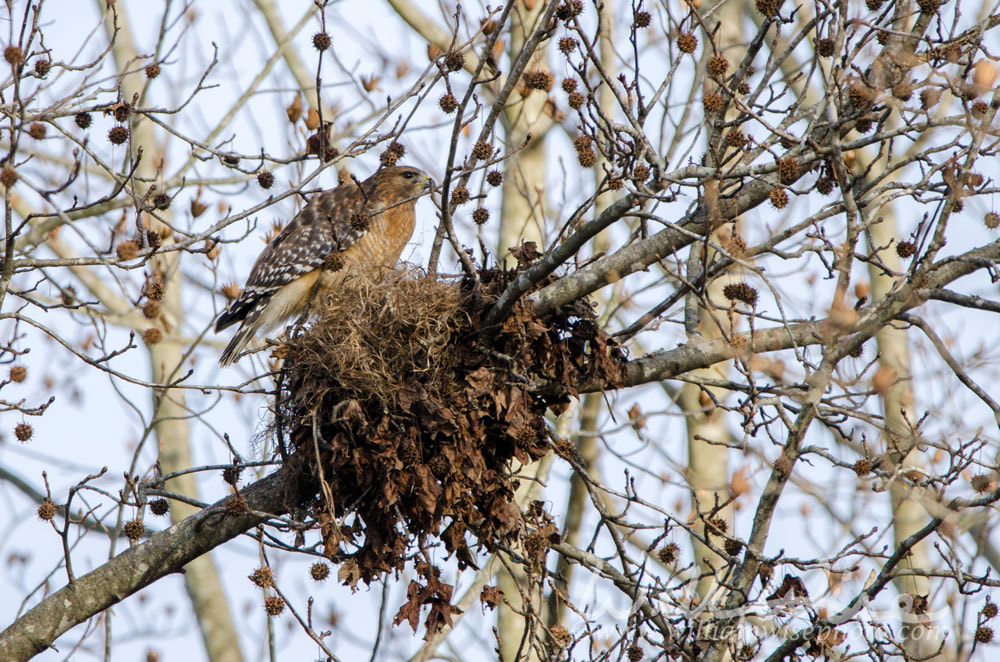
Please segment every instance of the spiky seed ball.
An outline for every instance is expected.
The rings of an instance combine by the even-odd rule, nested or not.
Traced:
[[[339,252],[331,252],[325,256],[323,263],[323,269],[328,271],[335,272],[339,271],[343,268],[345,263],[342,254]]]
[[[920,8],[921,12],[927,14],[935,12],[941,5],[941,0],[917,0],[918,7]]]
[[[690,54],[696,50],[698,43],[697,37],[693,33],[687,32],[685,33],[681,33],[677,38],[676,42],[679,52]]]
[[[451,192],[450,200],[453,205],[460,205],[470,201],[470,194],[465,186],[459,185]]]
[[[14,426],[14,435],[18,441],[28,441],[33,433],[36,431],[27,423],[19,423]]]
[[[724,139],[727,146],[732,147],[742,147],[746,142],[746,138],[743,132],[738,128],[734,128],[727,132]]]
[[[822,38],[816,41],[816,52],[822,57],[831,57],[834,53],[834,46],[835,48],[834,40],[829,38]]]
[[[877,11],[884,4],[884,0],[866,0],[866,4],[867,8],[871,11]]]
[[[786,207],[789,200],[787,192],[782,188],[774,188],[769,194],[769,200],[773,207],[777,209],[782,209]]]
[[[284,601],[279,596],[270,596],[265,599],[264,604],[266,613],[271,617],[275,617],[279,615],[283,612],[285,605]]]
[[[34,63],[34,73],[40,78],[45,78],[51,69],[51,61],[46,58],[37,58]]]
[[[906,101],[912,97],[913,89],[912,82],[904,81],[893,86],[891,90],[893,96],[899,100]]]
[[[327,564],[320,562],[316,562],[310,568],[310,575],[313,580],[318,582],[326,580],[329,576],[330,572],[330,568]]]
[[[563,625],[555,625],[548,629],[556,646],[561,650],[567,648],[572,642],[572,637],[568,630]]]
[[[572,109],[577,110],[582,107],[585,101],[585,98],[583,94],[579,92],[573,92],[568,95],[567,103]]]
[[[242,495],[237,493],[225,501],[225,506],[227,514],[231,516],[242,516],[249,513],[249,508],[245,500]]]
[[[143,315],[148,319],[156,319],[160,313],[160,303],[154,300],[148,300],[143,305],[141,309]]]
[[[557,7],[555,12],[558,19],[566,21],[580,14],[583,9],[583,4],[581,0],[568,0]]]
[[[129,261],[137,257],[139,248],[138,243],[134,240],[127,240],[118,244],[116,251],[117,256],[120,260]]]
[[[443,65],[446,70],[450,72],[454,72],[463,68],[465,61],[464,55],[458,51],[449,51],[446,55],[443,61]]]
[[[984,493],[990,491],[991,481],[989,476],[981,474],[974,476],[971,480],[971,486],[974,491],[978,493]]]
[[[712,92],[704,95],[703,100],[703,107],[706,113],[715,113],[721,111],[724,107],[724,99],[720,94]]]
[[[11,367],[9,373],[9,378],[11,382],[22,383],[26,380],[27,370],[25,366],[21,365],[16,365]]]
[[[138,520],[134,519],[126,522],[123,527],[123,533],[130,542],[134,543],[136,542],[146,535],[146,529],[143,523]]]
[[[397,153],[390,149],[385,149],[380,155],[380,161],[383,166],[390,167],[395,166],[400,157]]]
[[[487,160],[493,155],[493,149],[491,145],[488,141],[478,141],[473,148],[472,153],[473,157],[479,160]]]
[[[259,172],[257,178],[258,184],[261,188],[265,189],[269,189],[273,185],[274,181],[274,176],[272,172],[266,170]]]
[[[503,180],[503,176],[501,171],[497,170],[490,170],[486,176],[486,180],[488,184],[495,187],[500,185]]]
[[[145,66],[145,74],[148,79],[153,79],[159,76],[161,72],[161,69],[159,65],[155,63],[152,63]]]
[[[439,105],[442,111],[447,114],[452,114],[458,107],[458,103],[455,97],[451,93],[447,93],[440,98]]]
[[[332,45],[332,40],[329,34],[321,31],[313,35],[312,39],[312,43],[315,49],[321,52],[327,50]]]
[[[45,124],[39,122],[35,122],[29,125],[28,132],[29,136],[36,140],[41,140],[45,138],[47,131]]]
[[[914,243],[909,241],[902,241],[897,243],[895,248],[898,256],[904,259],[911,257],[916,253],[916,247]]]
[[[644,11],[639,11],[634,13],[634,25],[638,28],[646,28],[650,25],[651,21],[651,13]]]
[[[150,327],[143,332],[142,337],[146,345],[155,345],[162,341],[163,337],[162,331],[157,327]]]
[[[955,213],[961,213],[964,209],[964,200],[958,199],[954,202],[952,211]]]
[[[746,253],[747,243],[744,237],[737,233],[734,233],[726,243],[726,250],[735,257],[741,258],[745,256]]]
[[[742,95],[746,95],[750,92],[750,88],[749,83],[745,81],[741,81],[737,87],[737,92]]]
[[[1000,215],[995,212],[988,212],[984,217],[984,223],[987,228],[992,229],[996,229],[1000,224]]]
[[[222,470],[222,477],[224,481],[231,486],[235,486],[239,480],[242,471],[241,467],[228,466]]]
[[[778,167],[779,177],[782,182],[787,184],[795,181],[799,177],[800,166],[798,160],[793,156],[787,156],[779,159],[777,163]]]
[[[871,118],[866,117],[857,120],[854,127],[857,132],[863,134],[868,133],[873,127],[873,122]]]
[[[624,185],[624,179],[621,177],[614,177],[608,180],[608,188],[613,191],[618,191],[622,189]]]
[[[559,440],[554,445],[554,451],[556,455],[568,462],[573,462],[578,460],[579,455],[576,447],[572,442],[565,440]]]
[[[235,167],[239,165],[240,159],[239,155],[233,154],[226,154],[221,158],[224,164],[231,167]]]
[[[155,195],[152,201],[154,208],[158,210],[164,210],[169,208],[171,201],[170,197],[164,193],[160,193]]]
[[[118,125],[109,130],[108,135],[108,140],[115,145],[120,145],[126,142],[129,136],[129,131],[127,127],[120,125]]]
[[[668,564],[674,562],[677,557],[679,549],[678,544],[671,542],[660,549],[658,553],[658,557],[661,563]]]
[[[161,498],[150,501],[149,504],[150,511],[157,516],[164,516],[169,510],[169,504],[167,500]]]
[[[266,588],[272,586],[274,582],[273,574],[271,568],[267,566],[262,566],[255,569],[254,572],[247,577],[252,583],[261,588]]]
[[[993,618],[997,616],[998,612],[998,608],[996,604],[992,602],[990,598],[987,596],[986,603],[980,613],[982,617],[988,620]]]
[[[971,108],[971,114],[976,118],[982,118],[986,113],[988,109],[988,105],[985,101],[979,100],[974,103]]]
[[[635,645],[633,645],[628,648],[627,652],[627,656],[630,662],[639,662],[643,657],[643,652],[641,648]]]
[[[784,476],[789,475],[792,469],[792,461],[787,455],[783,454],[778,456],[773,464],[773,467],[776,472]]]
[[[863,477],[869,474],[873,468],[873,464],[871,460],[867,458],[861,458],[855,462],[852,468],[858,477]]]
[[[640,184],[644,182],[649,178],[650,172],[649,168],[643,164],[638,164],[633,170],[632,178],[635,183]]]
[[[849,356],[856,359],[861,357],[863,353],[864,347],[863,343],[858,345],[858,346],[849,352]]]
[[[128,104],[124,103],[119,103],[112,106],[112,114],[114,115],[116,122],[123,123],[129,118],[130,110]]]
[[[6,188],[11,188],[16,183],[18,176],[15,170],[7,164],[0,173],[0,183]]]
[[[976,629],[975,636],[975,640],[980,643],[988,643],[992,641],[994,632],[991,627],[985,626],[981,626]]]
[[[526,72],[523,76],[524,83],[530,89],[534,89],[544,91],[550,91],[554,82],[552,74],[545,70],[538,69]]]
[[[710,58],[707,64],[707,70],[710,75],[717,78],[722,78],[728,69],[730,64],[727,58],[721,53]]]
[[[478,226],[483,225],[488,222],[490,214],[488,210],[479,206],[472,214],[472,219],[474,223]]]
[[[561,84],[562,90],[568,94],[573,92],[576,90],[578,83],[576,79],[572,78],[564,78]]]
[[[756,0],[755,4],[758,11],[763,15],[767,17],[772,17],[778,14],[781,2],[781,0]]]
[[[4,58],[12,67],[20,64],[23,60],[23,56],[19,47],[15,45],[10,45],[4,49]]]
[[[386,152],[395,155],[398,159],[405,155],[405,146],[397,141],[393,141],[386,147]]]
[[[596,156],[595,151],[589,148],[582,150],[578,150],[577,154],[580,165],[584,168],[592,168],[596,163]]]
[[[52,500],[46,497],[39,506],[37,510],[37,515],[40,520],[45,521],[51,521],[57,513],[57,507]]]
[[[86,129],[90,127],[92,123],[92,118],[90,114],[85,112],[79,112],[74,116],[74,120],[77,126],[82,129]]]
[[[162,278],[158,273],[154,273],[147,280],[144,287],[144,293],[149,299],[158,301],[162,299],[164,294],[164,283]]]
[[[574,148],[578,151],[589,149],[591,148],[592,140],[590,137],[584,134],[581,134],[576,137],[573,142]]]
[[[743,547],[743,545],[740,541],[733,539],[727,539],[724,544],[724,548],[726,552],[730,556],[735,556],[739,554]]]
[[[574,38],[570,37],[564,37],[559,39],[558,46],[559,51],[564,54],[568,55],[574,51],[578,45],[578,41]]]
[[[848,100],[851,106],[857,109],[864,109],[871,105],[873,100],[873,93],[869,88],[859,83],[854,83],[848,89]]]
[[[816,189],[820,194],[824,195],[828,195],[832,192],[833,188],[833,180],[827,177],[819,177],[816,182]]]

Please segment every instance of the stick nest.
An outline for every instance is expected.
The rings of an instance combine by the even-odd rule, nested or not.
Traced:
[[[442,583],[426,552],[439,543],[457,557],[460,567],[475,566],[474,553],[514,544],[526,535],[558,537],[549,517],[536,508],[524,516],[513,500],[518,483],[512,474],[513,459],[524,465],[541,457],[551,448],[544,414],[550,408],[559,413],[582,383],[593,380],[621,385],[626,357],[620,347],[595,325],[591,306],[581,301],[541,319],[528,304],[518,304],[499,328],[485,334],[480,322],[506,287],[530,261],[521,250],[518,269],[481,268],[478,282],[440,280],[413,269],[348,274],[313,326],[288,344],[281,376],[278,430],[301,466],[307,508],[320,524],[324,554],[341,564],[340,579],[353,587],[361,579],[367,584],[412,562],[422,580],[411,583],[407,601],[395,618],[416,627],[422,605],[432,606],[425,622],[428,636],[451,619],[450,586]]]

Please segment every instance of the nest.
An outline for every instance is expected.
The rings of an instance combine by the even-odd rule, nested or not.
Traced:
[[[545,417],[548,408],[560,411],[581,382],[595,379],[622,383],[625,353],[595,325],[590,305],[580,302],[540,319],[528,305],[518,305],[498,329],[482,331],[481,320],[519,270],[480,269],[478,282],[440,280],[413,270],[386,270],[349,275],[311,328],[289,343],[281,378],[279,430],[302,469],[308,510],[321,525],[323,552],[342,565],[340,576],[348,584],[369,583],[412,562],[423,582],[414,582],[396,621],[407,620],[414,626],[422,605],[432,605],[425,623],[429,634],[450,620],[450,586],[442,584],[426,553],[430,546],[443,544],[462,567],[475,566],[474,551],[490,551],[520,541],[529,526],[537,532],[543,520],[531,515],[527,522],[512,498],[518,485],[511,472],[514,459],[524,464],[542,457],[550,448]]]

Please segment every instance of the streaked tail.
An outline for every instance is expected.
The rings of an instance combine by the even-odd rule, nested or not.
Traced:
[[[226,347],[219,360],[220,365],[224,367],[235,363],[241,353],[253,338],[254,330],[251,325],[243,324],[238,330]]]

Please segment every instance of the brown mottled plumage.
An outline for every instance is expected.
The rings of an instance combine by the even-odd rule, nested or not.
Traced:
[[[358,266],[393,266],[414,231],[416,199],[434,183],[425,172],[411,167],[393,167],[382,169],[359,185],[352,182],[315,196],[278,235],[273,238],[254,263],[244,290],[219,317],[215,326],[216,333],[240,321],[240,326],[220,358],[222,366],[231,365],[256,333],[269,331],[306,312],[313,300],[319,300],[335,289],[343,270]]]

